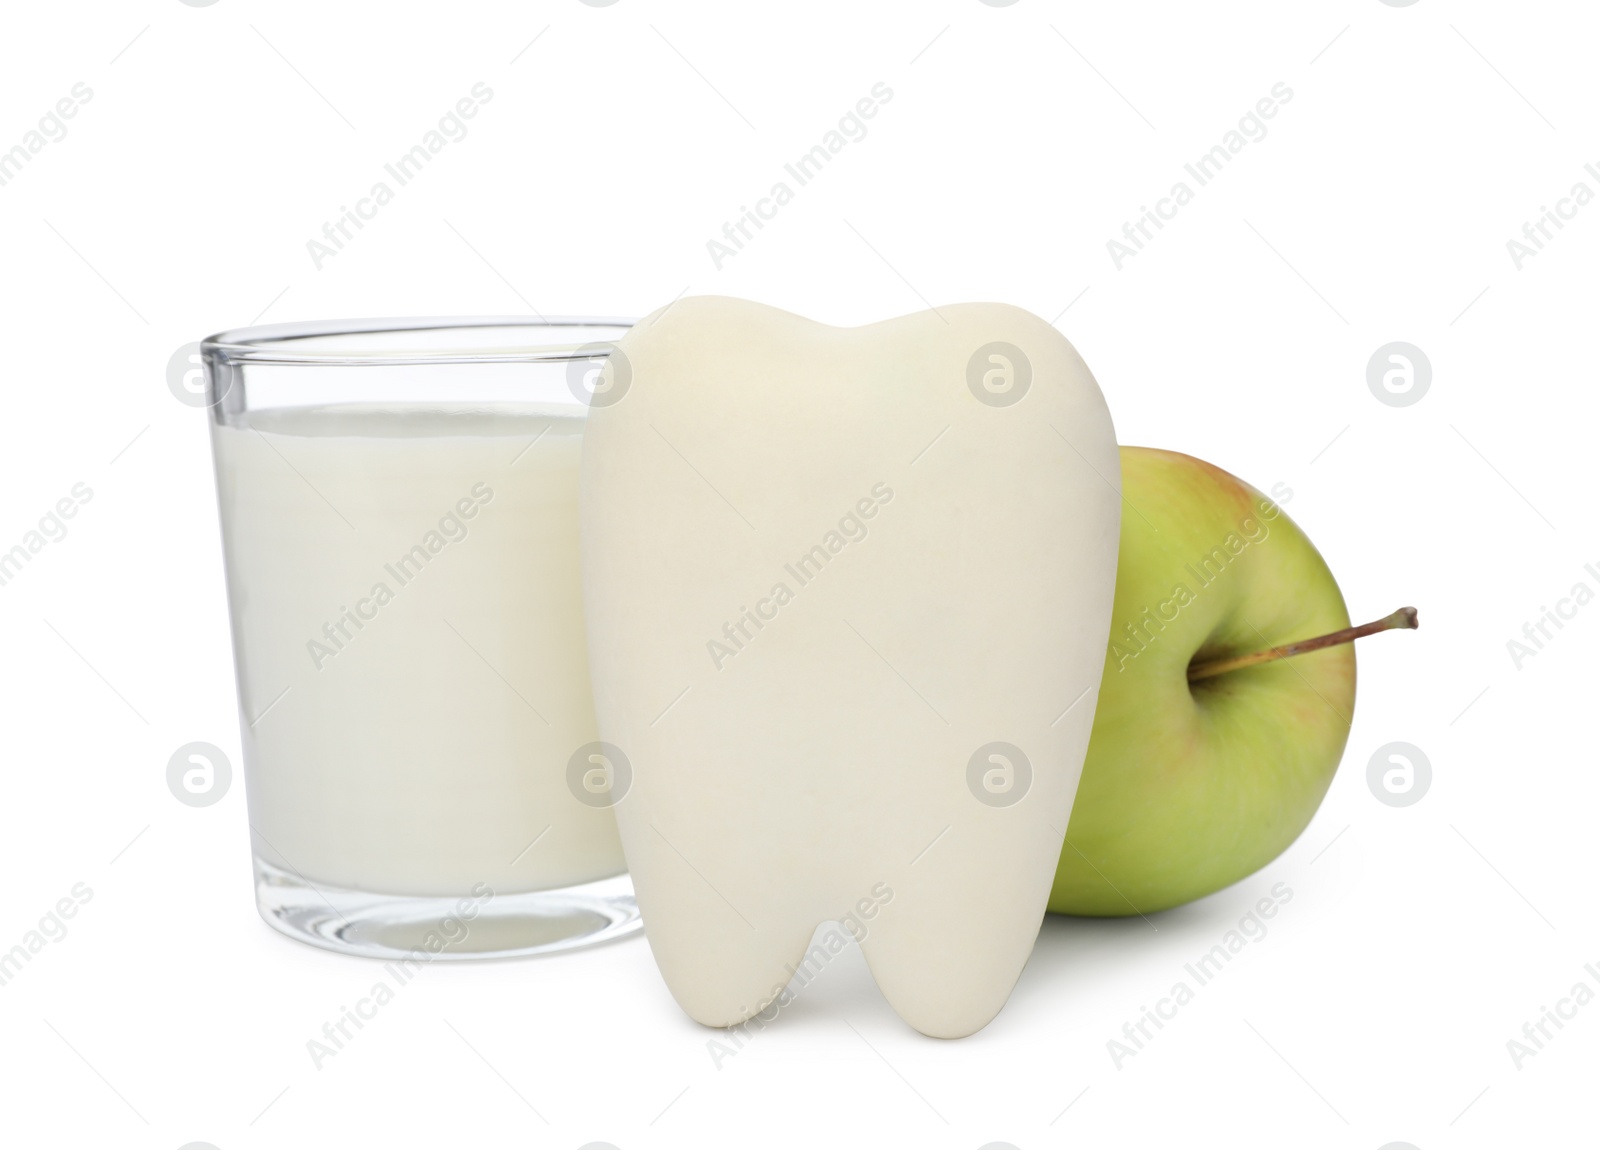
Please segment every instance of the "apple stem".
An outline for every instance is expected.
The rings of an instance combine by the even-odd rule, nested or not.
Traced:
[[[1415,607],[1404,607],[1381,619],[1316,637],[1239,656],[1191,664],[1187,676],[1190,682],[1209,678],[1229,672],[1349,642],[1365,636],[1392,629],[1414,629],[1418,627],[1418,613]]]

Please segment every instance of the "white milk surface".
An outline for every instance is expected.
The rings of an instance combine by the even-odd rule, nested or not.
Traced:
[[[624,865],[611,809],[584,805],[567,789],[567,761],[580,746],[597,739],[580,596],[576,497],[583,418],[553,407],[497,405],[455,410],[363,404],[249,412],[245,427],[213,425],[253,843],[258,858],[317,884],[410,896],[461,894],[484,882],[498,894],[561,887],[620,873]]]

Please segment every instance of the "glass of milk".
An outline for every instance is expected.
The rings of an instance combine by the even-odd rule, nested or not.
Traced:
[[[582,613],[578,548],[578,475],[584,416],[627,389],[607,353],[630,320],[476,318],[281,324],[220,333],[201,344],[219,501],[258,908],[269,925],[301,941],[347,953],[426,960],[532,954],[597,944],[640,926],[610,804],[623,793],[626,774],[597,742]]]

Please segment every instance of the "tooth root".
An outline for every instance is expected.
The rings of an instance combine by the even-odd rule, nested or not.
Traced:
[[[800,965],[812,932],[804,928],[753,933],[739,924],[733,930],[716,914],[703,916],[699,922],[693,910],[653,906],[641,898],[641,914],[675,914],[690,929],[687,935],[676,932],[649,936],[653,955],[675,1000],[690,1017],[708,1027],[734,1026],[765,1010],[790,981],[789,969]]]
[[[712,850],[689,860],[654,825],[628,839],[651,844],[649,858],[635,865],[635,887],[653,954],[674,999],[695,1020],[710,1027],[732,1027],[767,1009],[799,971],[804,977],[794,993],[807,994],[809,980],[838,956],[827,948],[839,938],[857,938],[875,981],[895,1012],[919,1032],[938,1038],[962,1038],[984,1028],[1003,1007],[1031,953],[1040,921],[1017,916],[1012,895],[1043,908],[1061,838],[1033,813],[1018,809],[977,809],[960,800],[945,811],[949,823],[912,865],[905,851],[887,843],[852,860],[849,868],[862,875],[883,874],[890,880],[868,886],[840,877],[825,883],[830,895],[803,899],[806,909],[795,904],[793,889],[769,861],[756,867],[775,877],[765,880],[742,873],[733,858]],[[1042,780],[1036,799],[1046,806],[1060,805],[1059,784]],[[831,919],[844,926],[816,938],[817,927]],[[864,827],[846,833],[861,842],[871,839]],[[985,870],[975,874],[969,863],[974,856],[984,859]],[[707,881],[707,872],[719,874],[720,890]],[[735,829],[723,827],[717,838],[728,841]]]
[[[651,856],[645,865],[634,865],[634,886],[643,919],[672,926],[647,932],[652,953],[673,997],[690,1017],[707,1026],[724,1027],[738,1024],[761,1011],[786,985],[814,930],[785,918],[783,910],[741,894],[737,905],[705,879],[706,860],[692,862],[655,828],[647,828],[634,841],[649,845]]]
[[[997,889],[1011,883],[1030,887],[1041,868],[1049,869],[1049,843],[1045,837],[1023,833],[1023,837],[1039,840],[1018,843],[1013,835],[1009,848],[1014,854],[1020,846],[1029,857],[1001,863],[1000,873],[991,872],[979,880],[931,857],[920,861],[907,878],[896,884],[894,898],[869,925],[861,945],[875,982],[897,1014],[920,1033],[939,1038],[962,1038],[984,1028],[1002,1009],[1031,952],[1040,925],[1038,919],[1019,919],[1008,899],[996,898]],[[993,848],[1003,856],[1009,845],[997,841]]]

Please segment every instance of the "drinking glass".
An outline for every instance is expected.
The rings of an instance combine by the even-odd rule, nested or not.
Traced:
[[[454,959],[543,953],[599,943],[633,932],[640,925],[611,810],[615,773],[597,734],[589,680],[578,558],[578,469],[586,412],[627,387],[607,355],[632,321],[622,319],[483,317],[286,324],[224,332],[201,343],[235,662],[257,904],[269,925],[306,943],[367,956]]]

